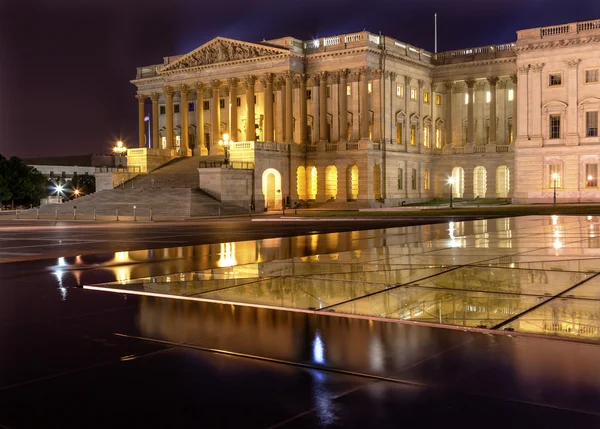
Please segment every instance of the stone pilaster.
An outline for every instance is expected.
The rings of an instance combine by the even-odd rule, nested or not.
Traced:
[[[203,98],[204,91],[206,87],[205,83],[201,82],[196,82],[194,86],[196,90],[196,109],[197,145],[194,151],[195,155],[207,155],[208,153],[206,146],[205,136],[204,115],[204,102]]]
[[[166,148],[169,149],[173,149],[173,100],[174,88],[170,86],[165,86],[164,90],[166,101],[166,137],[167,141]]]
[[[417,128],[417,145],[421,153],[425,152],[424,144],[423,125],[424,124],[423,119],[423,104],[424,102],[423,97],[425,81],[419,78],[418,83],[418,94],[417,98],[418,112],[418,116],[419,118]]]
[[[336,72],[331,73],[332,85],[330,90],[331,102],[331,106],[332,122],[330,140],[332,142],[337,142],[340,140],[339,133],[339,79],[339,74],[340,73]]]
[[[361,113],[360,134],[361,140],[366,141],[370,141],[369,130],[369,105],[368,84],[370,72],[370,67],[362,67],[360,74],[360,101]]]
[[[278,116],[279,120],[276,125],[275,137],[277,141],[282,142],[285,140],[285,79],[280,76],[275,79],[274,83],[274,87],[278,94],[278,100],[277,104],[278,108]]]
[[[513,137],[513,144],[519,134],[517,133],[519,132],[518,127],[521,122],[517,115],[518,111],[519,95],[518,88],[519,90],[518,82],[518,78],[516,74],[510,76],[513,86],[512,114],[511,112],[512,117]]]
[[[299,88],[300,96],[300,143],[304,143],[304,144],[308,142],[307,127],[307,101],[306,97],[307,85],[307,81],[309,77],[307,74],[301,74],[298,76],[299,80],[300,90]]]
[[[144,118],[145,116],[144,107],[146,96],[142,94],[137,94],[136,97],[138,101],[138,147],[143,148],[145,147],[145,125]]]
[[[568,103],[566,119],[566,132],[567,144],[570,145],[578,144],[578,129],[577,131],[578,123],[578,90],[579,86],[578,81],[578,69],[582,59],[576,59],[574,60],[566,61],[568,68],[568,75],[565,84],[567,85]]]
[[[532,109],[531,110],[531,139],[536,141],[536,145],[541,145],[542,133],[541,125],[542,113],[541,108],[542,76],[542,71],[545,63],[537,63],[539,64],[532,65],[529,74],[529,80],[531,85],[530,92],[530,97]]]
[[[237,94],[237,88],[239,81],[237,78],[229,78],[227,81],[229,92],[229,102],[231,106],[230,119],[230,140],[234,142],[238,140],[238,117]]]
[[[159,133],[159,109],[158,102],[160,97],[160,93],[154,92],[150,96],[152,103],[152,147],[156,149],[156,148],[160,148]]]
[[[247,107],[246,124],[246,141],[255,141],[256,136],[255,119],[255,105],[254,101],[255,95],[255,89],[256,76],[251,75],[245,77],[244,81],[246,86],[246,103]]]
[[[189,149],[188,116],[188,96],[190,89],[189,85],[183,84],[178,87],[180,94],[180,103],[181,133],[181,142],[182,146],[181,150],[181,154],[186,154]]]

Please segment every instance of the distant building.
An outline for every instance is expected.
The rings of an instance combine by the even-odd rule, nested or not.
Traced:
[[[54,157],[30,158],[22,159],[26,164],[34,167],[48,178],[62,179],[68,181],[72,179],[75,173],[80,176],[85,175],[95,175],[96,171],[102,171],[107,169],[114,168],[118,165],[118,157],[111,155],[99,155],[89,154],[87,155],[78,155]]]
[[[599,185],[600,141],[598,134],[598,112],[600,108],[600,20],[518,31],[516,42],[439,53],[435,54],[397,40],[365,31],[304,41],[289,37],[254,43],[218,37],[184,55],[165,57],[162,64],[139,67],[135,81],[139,105],[139,148],[128,150],[130,164],[143,166],[176,157],[194,155],[207,159],[223,157],[225,148],[218,143],[227,132],[231,138],[230,159],[253,165],[252,179],[235,186],[249,186],[257,207],[280,208],[286,196],[292,202],[311,201],[324,204],[336,201],[361,206],[391,206],[449,196],[448,178],[454,178],[453,195],[457,198],[509,198],[518,203],[551,202],[555,187],[560,201],[600,201]],[[152,100],[151,131],[146,132],[145,99]],[[152,147],[148,147],[146,134],[151,135]]]

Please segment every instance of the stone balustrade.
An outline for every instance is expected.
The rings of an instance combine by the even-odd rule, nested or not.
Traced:
[[[571,36],[576,37],[581,33],[590,33],[600,34],[600,20],[592,20],[588,21],[577,22],[553,26],[543,27],[518,31],[517,36],[518,41],[533,39],[556,38],[554,37],[562,38]]]
[[[516,44],[514,43],[502,44],[485,46],[469,48],[438,53],[433,55],[433,62],[437,65],[473,61],[478,59],[517,56],[514,51]]]

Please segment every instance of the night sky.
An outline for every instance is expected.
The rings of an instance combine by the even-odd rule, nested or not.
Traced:
[[[163,56],[186,53],[217,36],[256,41],[290,35],[303,40],[365,30],[380,32],[433,52],[433,13],[438,12],[438,51],[515,41],[515,30],[600,18],[600,1],[590,0],[253,0],[0,0],[0,155],[27,157],[108,152],[120,135],[133,147],[137,144],[137,104],[134,86],[128,82],[135,77],[135,66],[161,63]]]

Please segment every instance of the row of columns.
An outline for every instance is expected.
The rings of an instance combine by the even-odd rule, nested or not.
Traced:
[[[499,76],[492,76],[487,78],[490,88],[490,102],[489,121],[490,143],[495,145],[497,138],[497,96],[496,91],[499,80]],[[467,111],[467,144],[473,145],[475,141],[474,112],[474,90],[476,81],[473,77],[465,80],[467,87],[468,100]],[[452,112],[452,91],[455,84],[452,82],[445,82],[444,85],[446,89],[446,109],[445,113],[446,119],[446,145],[453,145]],[[513,83],[513,134],[516,135],[517,109],[517,76],[512,74],[511,79]]]
[[[198,82],[191,86],[184,84],[175,87],[167,85],[164,89],[165,103],[167,148],[172,148],[173,140],[173,99],[176,92],[180,93],[181,123],[181,130],[188,130],[188,120],[187,109],[190,90],[196,89],[196,116],[198,140],[198,147],[204,147],[204,91],[208,89],[213,108],[211,112],[211,139],[214,145],[221,137],[220,130],[220,89],[225,86],[232,107],[229,121],[232,125],[230,135],[231,140],[238,141],[237,128],[238,122],[236,100],[239,78],[230,78],[225,85],[223,81],[213,80],[208,83]],[[278,84],[282,87],[282,120],[283,140],[288,143],[293,142],[293,102],[292,93],[295,81],[300,85],[300,139],[302,143],[306,142],[308,117],[306,92],[309,74],[297,74],[287,70]],[[328,132],[327,111],[327,88],[328,78],[331,74],[338,85],[340,139],[345,139],[348,131],[347,114],[348,110],[346,88],[350,71],[346,69],[332,74],[326,71],[320,72],[312,77],[318,84],[319,100],[318,107],[319,129],[319,141],[326,141]],[[275,74],[267,72],[261,80],[265,92],[264,105],[264,141],[274,141],[274,122],[273,95]],[[364,67],[357,74],[360,80],[360,92],[361,128],[360,139],[369,139],[369,99],[368,94],[369,68]],[[247,125],[245,139],[254,142],[256,131],[251,118],[255,118],[255,90],[256,76],[246,76],[243,80],[246,90]],[[161,93],[154,92],[149,95],[152,102],[152,138],[156,145],[159,140],[159,116],[158,103]],[[138,94],[139,147],[145,147],[144,104],[148,95]],[[181,143],[183,148],[189,148],[188,133],[184,131]]]

